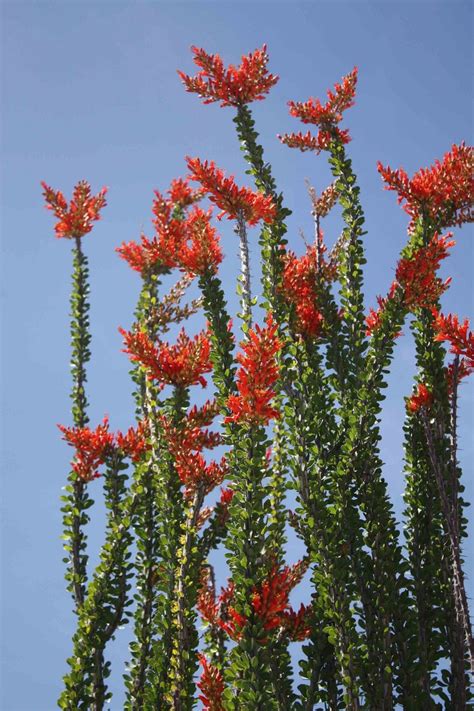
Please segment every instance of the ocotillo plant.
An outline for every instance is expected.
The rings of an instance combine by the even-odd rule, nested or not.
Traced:
[[[120,245],[116,251],[142,279],[133,326],[120,330],[130,362],[137,421],[126,434],[110,431],[108,418],[92,429],[87,418],[86,366],[90,357],[88,268],[82,242],[105,205],[105,188],[94,198],[87,182],[78,182],[69,205],[62,193],[43,184],[46,203],[58,219],[56,235],[73,241],[72,342],[72,426],[60,426],[64,439],[75,449],[63,503],[66,579],[78,621],[59,704],[62,709],[102,709],[110,703],[108,646],[124,622],[131,621],[135,632],[124,677],[126,709],[264,711],[465,709],[472,703],[473,644],[463,569],[463,541],[467,533],[457,448],[458,384],[474,370],[474,338],[467,321],[442,312],[441,298],[451,282],[438,277],[439,266],[455,243],[446,229],[474,219],[473,149],[461,143],[415,176],[378,165],[387,189],[395,191],[409,216],[407,238],[386,296],[367,312],[364,303],[364,218],[356,176],[348,153],[349,129],[339,127],[356,94],[356,67],[328,93],[327,100],[289,101],[290,114],[314,130],[279,136],[285,146],[327,156],[335,181],[319,194],[309,187],[315,239],[301,256],[288,248],[286,220],[290,214],[263,153],[249,104],[264,99],[279,78],[268,71],[265,46],[226,68],[219,56],[193,47],[196,76],[179,73],[187,91],[232,110],[238,140],[253,187],[241,187],[212,161],[187,156],[188,176],[173,181],[166,195],[157,191],[152,206],[154,235]],[[406,533],[403,537],[388,494],[379,448],[381,408],[397,337],[407,320],[416,344],[416,377],[412,393],[407,393],[405,425]],[[238,327],[231,319],[219,270],[223,257],[213,211],[233,222],[240,253]],[[98,565],[92,570],[87,555],[87,525],[94,510],[90,494],[103,480],[107,525]],[[321,223],[337,203],[342,207],[343,229],[330,250],[325,245]],[[171,327],[204,313],[207,327],[193,338],[182,328],[173,344],[164,339]],[[219,594],[210,555],[218,548],[224,549],[230,578]],[[288,560],[286,543],[290,526],[306,548],[302,560]],[[295,610],[290,603],[290,594],[306,575],[307,602]],[[249,242],[258,230],[261,253],[258,271],[250,262]],[[201,296],[185,303],[186,288],[195,280]],[[199,406],[194,398],[198,387],[208,387],[209,399]],[[176,275],[176,285],[163,294],[165,276]],[[304,642],[296,664],[292,642]],[[213,506],[205,498],[221,485]],[[220,447],[220,456],[212,460],[206,451]]]

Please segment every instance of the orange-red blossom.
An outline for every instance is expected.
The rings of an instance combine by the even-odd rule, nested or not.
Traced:
[[[239,66],[230,65],[226,68],[219,54],[209,54],[204,49],[193,46],[194,62],[201,70],[193,78],[179,70],[178,72],[188,92],[196,93],[204,99],[204,104],[219,102],[221,106],[233,106],[238,107],[256,100],[262,100],[269,91],[278,81],[278,76],[270,74],[267,69],[268,57],[266,45],[247,55],[243,55]]]
[[[140,243],[133,241],[120,245],[116,250],[122,259],[128,262],[131,268],[143,274],[152,269],[164,271],[181,266],[180,259],[189,234],[191,224],[186,221],[185,210],[202,197],[202,192],[191,188],[187,179],[178,178],[173,180],[167,193],[169,197],[163,196],[161,192],[156,191],[152,206],[155,235],[150,239],[142,234]]]
[[[447,374],[449,391],[452,392],[455,380],[458,384],[460,380],[474,372],[474,335],[470,330],[470,324],[467,318],[461,323],[456,315],[450,314],[446,316],[433,309],[435,337],[435,341],[446,341],[450,343],[450,352],[458,356],[458,361],[449,365]]]
[[[82,428],[57,425],[63,435],[63,439],[75,448],[76,452],[72,464],[72,469],[81,480],[88,482],[100,476],[98,469],[103,464],[108,456],[113,453],[115,447],[119,448],[124,455],[128,456],[135,462],[139,461],[149,449],[148,439],[148,424],[144,421],[140,421],[136,428],[131,427],[125,435],[119,431],[115,434],[109,431],[109,424],[108,417],[104,417],[103,422],[93,431],[87,426]]]
[[[411,413],[415,413],[419,412],[423,408],[428,409],[431,405],[433,401],[433,395],[431,391],[423,383],[419,383],[415,392],[409,399],[407,403],[407,408]]]
[[[223,211],[218,216],[219,220],[226,213],[229,219],[242,219],[250,225],[255,225],[261,220],[267,223],[272,223],[276,215],[276,208],[271,197],[244,187],[238,187],[232,175],[226,178],[223,171],[217,167],[213,161],[202,161],[198,158],[186,157],[187,162],[191,175],[191,179],[199,182],[211,201]]]
[[[234,422],[267,424],[272,419],[279,417],[279,412],[270,404],[275,396],[274,388],[279,376],[279,370],[276,357],[283,345],[277,336],[277,325],[269,314],[266,327],[262,328],[257,325],[255,330],[249,330],[248,340],[241,342],[242,352],[237,355],[237,359],[241,366],[237,373],[237,386],[238,394],[229,396],[226,404],[231,414],[224,419],[224,423]]]
[[[388,304],[400,289],[407,309],[432,308],[439,298],[449,286],[451,279],[449,278],[443,281],[436,275],[442,260],[448,256],[448,251],[455,243],[451,238],[451,232],[444,236],[440,236],[436,233],[427,245],[416,250],[411,256],[400,259],[396,269],[396,278],[393,282],[386,297],[377,296],[378,310],[371,309],[366,319],[366,335],[370,336],[379,329],[382,323],[383,314]],[[402,335],[398,333],[395,337]]]
[[[284,258],[284,267],[282,283],[282,291],[290,303],[294,306],[296,317],[296,328],[298,332],[307,337],[317,337],[321,333],[324,319],[318,307],[318,286],[324,281],[328,281],[334,278],[335,274],[334,267],[324,259],[325,248],[322,242],[322,233],[320,229],[320,243],[307,248],[306,254],[299,258],[292,252],[288,252]]]
[[[202,332],[193,338],[188,337],[183,328],[180,332],[175,346],[164,342],[154,343],[144,331],[137,330],[128,332],[120,328],[119,330],[123,337],[125,346],[124,352],[129,354],[131,360],[144,366],[150,379],[157,380],[162,386],[169,384],[185,387],[196,384],[201,384],[204,388],[207,384],[203,375],[212,371],[210,356],[211,343],[206,332]]]
[[[224,711],[223,699],[222,699],[225,687],[224,684],[224,679],[220,671],[216,667],[209,663],[204,655],[199,655],[200,663],[203,669],[200,679],[196,684],[202,693],[198,698],[202,702],[204,709],[209,709],[209,711]]]
[[[100,211],[106,204],[105,196],[108,188],[103,187],[96,196],[91,196],[91,187],[87,181],[79,181],[74,188],[72,198],[69,205],[62,192],[54,190],[42,180],[43,193],[46,203],[46,208],[52,211],[59,220],[55,226],[55,230],[57,238],[80,238],[92,230],[92,223],[100,219]]]
[[[474,335],[470,330],[470,324],[467,318],[461,323],[456,315],[450,314],[446,316],[433,309],[433,315],[435,319],[434,326],[436,333],[435,340],[440,341],[448,341],[451,346],[450,351],[455,354],[464,357],[469,361],[471,366],[474,367]]]
[[[434,235],[426,247],[420,247],[411,257],[403,258],[398,262],[396,273],[396,280],[404,290],[404,299],[408,308],[431,308],[449,285],[451,278],[447,279],[443,282],[436,274],[442,260],[448,256],[448,251],[455,243],[451,238],[451,232],[444,236]]]
[[[185,232],[185,241],[177,257],[178,265],[192,276],[199,276],[209,273],[215,273],[223,257],[217,231],[211,224],[211,210],[205,211],[196,206],[190,213],[185,222],[184,228]]]
[[[343,112],[354,105],[355,92],[357,81],[358,70],[356,66],[352,71],[342,79],[342,83],[336,83],[333,91],[327,90],[328,101],[324,104],[317,98],[311,98],[305,102],[299,102],[289,101],[290,114],[298,118],[305,124],[312,124],[319,128],[318,134],[314,135],[309,131],[305,134],[300,133],[286,134],[279,137],[282,142],[290,147],[302,150],[312,150],[317,152],[328,149],[331,141],[336,140],[344,144],[350,142],[349,130],[341,130],[338,126],[343,117]]]
[[[377,296],[378,309],[376,311],[371,307],[365,320],[366,326],[366,335],[371,336],[381,327],[383,319],[383,315],[387,306],[391,299],[393,299],[400,286],[396,280],[393,281],[388,294],[386,297]],[[401,332],[395,333],[395,338],[401,336]]]
[[[213,449],[221,443],[221,436],[215,432],[211,432],[204,427],[212,422],[218,411],[216,403],[207,401],[201,408],[194,407],[179,423],[173,423],[163,415],[161,421],[166,440],[175,465],[176,470],[181,482],[185,487],[185,493],[187,497],[192,496],[198,489],[207,494],[222,482],[227,475],[228,467],[226,458],[222,457],[220,462],[212,461],[208,464],[201,453],[205,449]],[[230,495],[227,493],[222,503],[225,507],[230,499]]]
[[[378,170],[386,184],[385,189],[398,192],[398,202],[403,204],[403,208],[412,218],[411,225],[420,215],[425,215],[434,220],[438,229],[474,221],[474,148],[461,143],[460,145],[453,145],[451,150],[445,154],[442,161],[436,160],[433,166],[418,170],[410,180],[404,169],[393,170],[378,163]]]
[[[130,457],[133,462],[137,462],[141,460],[143,456],[150,448],[150,444],[148,440],[149,434],[149,423],[145,420],[140,420],[136,427],[130,427],[125,434],[119,431],[117,432],[115,437],[116,443],[120,450],[126,455]]]
[[[259,620],[262,630],[262,635],[258,641],[264,645],[268,640],[268,633],[280,629],[293,641],[301,640],[307,637],[309,633],[309,618],[310,608],[302,605],[298,611],[293,610],[289,603],[289,595],[292,590],[301,580],[307,568],[307,562],[299,561],[293,566],[286,566],[280,570],[275,565],[264,580],[253,588],[250,598],[251,609],[255,618]],[[198,598],[198,609],[202,617],[212,625],[219,627],[225,631],[232,640],[239,640],[248,621],[247,617],[237,612],[234,606],[235,587],[231,581],[222,591],[219,597],[216,601],[213,590],[205,579]]]

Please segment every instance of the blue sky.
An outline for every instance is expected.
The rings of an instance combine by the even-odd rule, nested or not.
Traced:
[[[367,220],[367,305],[373,305],[377,293],[384,293],[392,279],[397,256],[405,240],[407,220],[393,195],[383,191],[375,166],[378,159],[411,172],[440,158],[453,142],[472,141],[471,77],[472,13],[469,3],[451,1],[309,2],[68,2],[2,2],[2,371],[3,412],[2,423],[2,666],[0,708],[4,711],[49,711],[54,708],[69,649],[73,621],[63,579],[59,498],[68,470],[69,453],[54,424],[70,424],[68,303],[71,266],[70,243],[54,239],[51,216],[42,207],[40,179],[69,194],[77,179],[89,179],[95,191],[109,185],[108,206],[93,233],[83,240],[91,271],[93,358],[88,372],[92,423],[109,412],[112,428],[132,425],[131,385],[117,325],[129,326],[140,281],[114,254],[115,246],[150,229],[152,190],[166,188],[171,178],[183,173],[186,153],[212,159],[244,181],[244,166],[233,131],[232,110],[201,105],[197,97],[184,93],[175,69],[192,70],[190,44],[200,45],[232,62],[266,42],[271,56],[270,69],[282,77],[268,99],[253,106],[267,157],[293,214],[289,223],[289,240],[296,250],[302,247],[299,230],[311,231],[304,180],[307,176],[319,191],[331,181],[325,158],[299,154],[280,145],[275,134],[301,128],[288,114],[285,101],[321,95],[356,64],[360,73],[356,106],[345,115],[353,140],[349,148],[360,183]],[[398,343],[384,412],[383,447],[386,474],[397,512],[402,511],[402,436],[403,396],[410,392],[413,372],[412,344],[407,336]],[[442,273],[455,277],[443,308],[472,316],[473,233],[466,227],[456,233],[457,244]],[[472,468],[473,385],[463,385],[461,443],[468,499],[473,499]],[[228,259],[222,271],[227,284],[235,277],[237,244],[229,226],[222,224],[222,240]],[[103,520],[100,509],[90,534],[93,550],[100,542]],[[329,244],[339,235],[336,219],[325,226]],[[126,636],[122,633],[113,658],[126,658]],[[119,711],[122,703],[118,695],[110,708]]]

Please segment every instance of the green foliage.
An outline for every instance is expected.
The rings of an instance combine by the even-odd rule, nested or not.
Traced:
[[[276,320],[281,347],[275,357],[278,379],[271,393],[278,414],[271,426],[256,410],[261,392],[253,392],[255,410],[240,416],[233,411],[235,399],[254,386],[251,373],[243,384],[224,289],[218,274],[209,268],[197,277],[202,299],[187,308],[171,310],[177,323],[203,305],[211,345],[212,379],[226,454],[232,499],[205,510],[206,482],[184,490],[167,425],[183,431],[192,399],[192,388],[175,384],[165,399],[160,384],[148,377],[146,365],[135,364],[131,372],[138,420],[147,421],[147,453],[128,472],[123,453],[115,446],[107,453],[104,486],[107,525],[99,563],[88,579],[85,528],[92,503],[86,482],[71,473],[63,501],[66,579],[76,605],[77,627],[59,706],[64,709],[102,709],[109,703],[107,647],[118,629],[133,617],[134,633],[125,679],[125,709],[190,711],[197,706],[198,651],[203,650],[214,674],[213,711],[310,711],[321,708],[377,711],[468,708],[473,698],[468,688],[469,636],[463,580],[461,543],[466,534],[456,435],[457,395],[446,386],[445,349],[435,338],[432,309],[409,304],[404,286],[397,283],[380,305],[373,328],[367,329],[363,295],[364,219],[356,176],[340,135],[334,132],[327,148],[344,226],[332,256],[336,288],[316,270],[317,307],[325,326],[315,335],[297,332],[297,307],[284,292],[287,210],[264,155],[249,106],[239,104],[234,120],[241,149],[257,190],[274,200],[276,219],[261,228],[262,308]],[[430,408],[408,413],[405,423],[406,533],[402,539],[387,489],[380,452],[380,416],[396,338],[410,311],[416,347],[417,381],[427,386],[434,399]],[[78,429],[87,425],[85,385],[89,346],[87,263],[78,237],[75,244],[71,304],[73,420]],[[167,329],[155,316],[166,298],[159,296],[160,276],[172,269],[161,265],[145,270],[135,316],[138,327],[156,342]],[[300,616],[288,606],[290,567],[285,567],[289,524],[304,545],[311,598]],[[201,634],[196,612],[206,571],[215,594],[214,572],[208,558],[223,541],[230,577],[228,590],[215,605],[207,599],[209,618]],[[258,336],[249,332],[258,299],[250,294],[246,225],[241,212],[236,231],[241,241],[241,317],[244,350]],[[413,220],[401,257],[409,261],[434,236],[437,220],[422,214]],[[304,639],[298,675],[292,664],[290,640]],[[173,220],[186,220],[187,206],[179,204],[172,211]],[[190,435],[198,441],[202,428],[196,424]],[[294,497],[294,510],[287,510],[289,498]]]
[[[74,250],[72,288],[70,301],[71,313],[71,371],[73,384],[71,393],[73,421],[76,427],[84,427],[88,422],[87,410],[88,402],[85,394],[86,372],[86,364],[90,358],[89,309],[88,296],[89,292],[87,259],[82,250],[81,239],[77,238]],[[68,590],[73,595],[76,612],[83,603],[87,578],[87,537],[84,529],[90,519],[87,512],[93,502],[84,483],[72,471],[69,476],[69,482],[65,489],[65,495],[61,497],[62,502],[64,551],[68,554],[65,560],[67,566],[65,576]]]

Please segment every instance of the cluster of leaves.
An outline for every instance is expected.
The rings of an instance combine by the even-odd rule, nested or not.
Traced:
[[[459,381],[474,369],[474,340],[468,322],[440,313],[440,298],[449,285],[438,277],[439,265],[455,242],[439,230],[472,219],[472,150],[462,144],[410,180],[404,172],[379,167],[389,189],[397,191],[412,221],[390,290],[367,315],[363,299],[364,219],[356,177],[346,150],[350,134],[338,126],[355,99],[357,68],[328,92],[328,101],[290,102],[290,114],[318,128],[317,134],[283,136],[287,146],[327,153],[334,181],[320,196],[310,189],[316,239],[301,258],[287,249],[285,221],[289,214],[264,155],[248,103],[262,99],[279,78],[268,73],[265,47],[226,69],[220,57],[194,48],[197,76],[180,73],[187,90],[234,109],[237,135],[256,188],[240,187],[211,162],[187,159],[197,191],[184,178],[173,181],[166,197],[157,191],[153,206],[155,236],[122,245],[117,252],[141,276],[142,286],[131,331],[121,330],[132,367],[138,425],[125,434],[108,432],[108,420],[91,431],[86,415],[85,368],[89,355],[87,265],[80,240],[105,203],[104,191],[94,198],[87,184],[79,183],[69,208],[62,194],[44,185],[47,204],[59,218],[58,236],[75,238],[72,319],[73,428],[60,427],[75,451],[63,508],[68,569],[66,577],[76,605],[77,627],[60,707],[101,710],[110,699],[106,648],[119,626],[133,618],[134,634],[125,680],[127,709],[193,709],[199,701],[212,710],[386,709],[467,708],[474,653],[463,573],[462,540],[466,533],[457,449],[457,390]],[[380,453],[380,410],[396,339],[409,314],[416,345],[417,376],[404,423],[406,452],[406,537],[402,540],[387,489]],[[211,212],[195,204],[207,198],[234,222],[240,246],[241,342],[239,352],[218,269],[223,256]],[[87,493],[102,465],[108,521],[99,563],[88,579],[85,530],[92,501]],[[260,227],[263,325],[253,325],[257,309],[250,278],[248,228]],[[208,329],[192,339],[182,330],[174,345],[162,339],[170,328],[203,309]],[[342,207],[343,232],[328,254],[320,224],[337,202]],[[217,597],[214,571],[208,556],[223,541],[230,579]],[[289,525],[305,546],[305,559],[289,564],[285,557]],[[214,397],[202,406],[192,405],[195,387],[211,372]],[[290,605],[290,592],[307,574],[309,598],[297,611]],[[159,293],[163,276],[179,269],[184,275],[166,296]],[[196,278],[202,296],[188,304],[181,304],[187,286]],[[293,665],[290,644],[304,641],[298,675]],[[221,460],[209,460],[207,450],[226,448]],[[205,498],[226,481],[225,486],[210,507]],[[449,343],[455,360],[446,367],[444,341]],[[296,504],[288,510],[290,489]],[[205,628],[199,635],[198,612]]]

